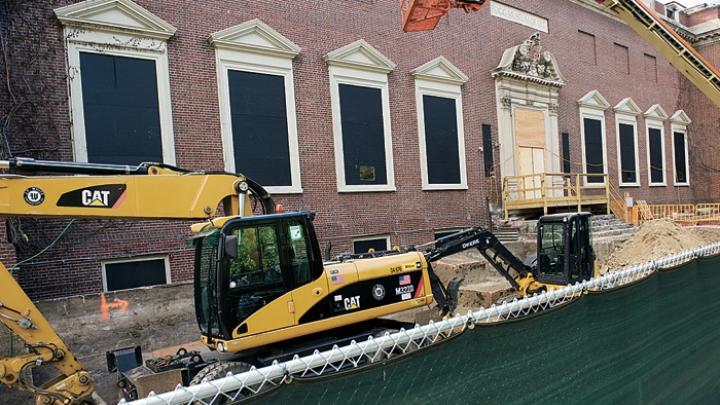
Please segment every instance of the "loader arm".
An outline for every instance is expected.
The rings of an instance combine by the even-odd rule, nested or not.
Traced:
[[[482,228],[473,228],[444,237],[435,241],[435,248],[424,254],[429,264],[448,256],[470,249],[477,249],[482,256],[511,284],[514,289],[520,291],[521,286],[518,280],[531,274],[531,269],[524,264],[502,244],[492,232]]]
[[[15,216],[93,218],[166,219],[210,220],[221,204],[225,215],[248,216],[256,209],[266,214],[275,212],[275,206],[270,196],[260,185],[241,175],[219,172],[194,172],[155,163],[145,163],[135,166],[46,161],[22,158],[17,158],[0,162],[0,168],[7,169],[10,173],[0,174],[0,216]],[[34,393],[38,404],[77,404],[89,401],[94,391],[91,377],[7,269],[0,263],[0,321],[25,342],[30,353],[0,360],[0,380],[3,384]],[[61,373],[57,378],[39,387],[22,377],[30,368],[49,363]]]

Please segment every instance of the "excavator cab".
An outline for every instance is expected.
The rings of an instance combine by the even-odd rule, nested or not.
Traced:
[[[565,285],[592,278],[594,271],[595,256],[590,237],[590,213],[583,212],[567,214],[567,213],[543,216],[539,219],[537,237],[537,256],[534,273],[536,280],[544,284]]]
[[[225,223],[221,229],[214,228],[195,237],[196,261],[195,284],[196,316],[203,335],[209,343],[214,339],[232,339],[234,335],[247,333],[246,320],[257,311],[284,295],[319,278],[323,273],[322,259],[312,223],[312,214],[305,212],[289,213],[236,218]],[[267,329],[292,326],[294,322],[293,314],[285,310],[277,312],[278,316],[268,322]]]

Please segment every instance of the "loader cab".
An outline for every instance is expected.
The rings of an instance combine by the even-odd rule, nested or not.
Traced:
[[[561,285],[565,285],[592,278],[594,268],[595,256],[590,235],[590,213],[577,213],[549,215],[541,217],[538,222],[537,243],[537,260],[535,272],[535,278],[542,283]]]
[[[261,308],[281,296],[320,277],[323,273],[322,260],[312,221],[313,214],[305,212],[288,213],[236,218],[225,223],[221,229],[214,229],[195,238],[196,259],[195,282],[196,315],[202,333],[210,343],[213,338],[231,339],[234,331],[247,318]],[[272,320],[281,323],[281,319]]]

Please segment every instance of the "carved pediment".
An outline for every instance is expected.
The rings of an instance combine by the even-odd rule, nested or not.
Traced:
[[[217,48],[224,48],[256,53],[293,58],[300,52],[301,48],[257,18],[212,34],[210,38],[210,43]]]
[[[330,66],[340,66],[385,73],[391,72],[396,66],[396,64],[364,40],[361,39],[352,43],[330,52],[324,58]]]
[[[578,105],[581,107],[589,108],[603,111],[609,109],[610,105],[603,95],[597,90],[592,90],[586,94],[578,100]]]
[[[470,79],[463,72],[444,57],[440,56],[412,70],[411,74],[417,78],[448,83],[461,85]]]
[[[614,108],[615,113],[637,116],[643,113],[642,111],[632,98],[628,97],[619,102]]]
[[[663,121],[667,119],[669,115],[665,111],[659,104],[655,104],[648,109],[644,114],[645,118]]]
[[[555,58],[549,51],[545,51],[541,45],[539,33],[535,33],[528,39],[521,44],[506,50],[499,65],[493,72],[493,77],[507,77],[534,82],[540,84],[557,87],[561,87],[565,84],[565,80],[559,70],[557,62]]]
[[[672,115],[671,120],[672,123],[686,126],[692,123],[692,121],[686,113],[682,110],[678,110]]]
[[[176,28],[154,14],[130,0],[87,0],[82,2],[55,9],[54,11],[57,17],[63,25],[70,26],[90,27],[94,29],[139,34],[148,37],[167,39],[174,35]]]

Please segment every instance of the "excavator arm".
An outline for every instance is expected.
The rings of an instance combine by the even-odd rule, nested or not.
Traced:
[[[435,241],[435,248],[426,253],[426,260],[431,263],[448,256],[470,249],[477,249],[482,256],[517,290],[522,289],[517,280],[531,273],[531,269],[524,264],[502,244],[492,232],[482,228],[473,228],[444,237]]]
[[[218,207],[222,206],[225,215],[251,215],[256,210],[265,214],[275,212],[275,206],[270,196],[260,185],[241,175],[227,173],[195,172],[155,163],[145,163],[135,166],[46,161],[22,158],[16,158],[8,161],[0,161],[0,168],[8,170],[8,174],[0,174],[0,215],[46,217],[181,219],[208,220],[215,215]],[[0,381],[9,386],[34,393],[38,404],[48,405],[63,404],[78,404],[90,401],[94,391],[91,376],[81,365],[53,328],[5,267],[0,263],[0,321],[25,342],[29,353],[0,360]],[[53,365],[61,375],[39,387],[26,378],[30,369],[45,364]]]

